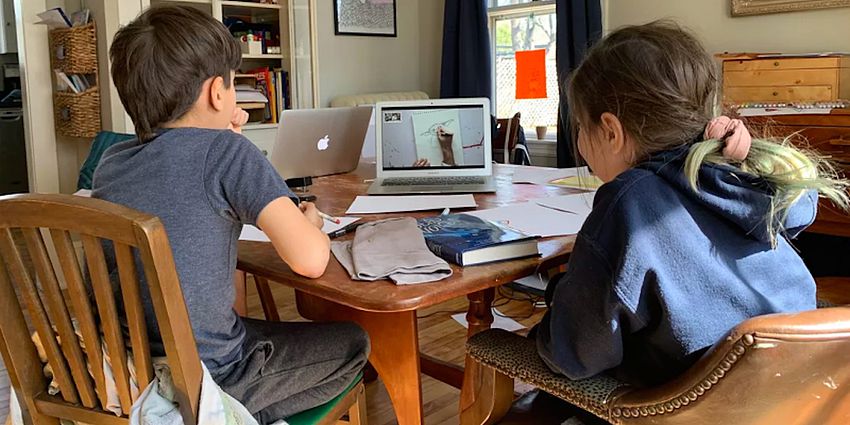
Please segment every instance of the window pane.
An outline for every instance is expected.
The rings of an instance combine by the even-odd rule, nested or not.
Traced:
[[[553,137],[556,131],[559,94],[558,90],[556,66],[556,15],[551,12],[496,20],[494,30],[496,47],[495,60],[497,117],[502,118],[512,117],[516,112],[521,112],[521,123],[527,131],[533,131],[536,126],[550,126],[547,138]],[[516,99],[516,51],[545,49],[547,99]]]
[[[530,3],[535,0],[489,0],[489,7],[498,7],[519,4]]]

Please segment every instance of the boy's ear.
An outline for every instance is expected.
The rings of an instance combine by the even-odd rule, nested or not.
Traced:
[[[626,137],[624,129],[621,122],[613,113],[606,112],[601,115],[600,122],[603,133],[604,140],[609,143],[612,153],[619,154],[623,153],[626,148]]]
[[[217,111],[223,110],[225,106],[224,103],[226,89],[223,78],[219,76],[215,76],[212,80],[210,84],[209,92],[210,98],[210,106]]]

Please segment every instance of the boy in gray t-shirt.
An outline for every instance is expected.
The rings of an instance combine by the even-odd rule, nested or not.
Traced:
[[[237,240],[243,224],[256,224],[267,233],[280,256],[295,272],[312,278],[322,275],[329,259],[329,241],[314,205],[305,202],[296,207],[297,199],[258,149],[239,133],[248,116],[235,105],[234,72],[241,64],[240,47],[220,22],[189,7],[162,6],[149,9],[117,33],[110,51],[113,64],[111,73],[123,104],[134,123],[137,138],[114,146],[106,152],[94,175],[92,196],[128,206],[160,217],[167,231],[200,356],[221,388],[242,402],[261,423],[268,423],[327,402],[345,389],[364,366],[369,350],[368,336],[354,324],[275,323],[239,318],[233,309]],[[143,293],[149,330],[155,342],[159,335],[147,289]]]

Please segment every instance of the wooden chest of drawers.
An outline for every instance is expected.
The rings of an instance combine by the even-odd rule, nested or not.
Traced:
[[[718,55],[723,62],[723,103],[727,105],[749,103],[808,102],[850,99],[850,56],[805,57],[785,58],[781,57],[763,58],[751,55]]]
[[[850,178],[850,110],[844,109],[835,111],[827,115],[792,115],[761,117],[751,117],[746,119],[747,125],[754,129],[755,133],[768,134],[778,137],[789,135],[799,132],[801,137],[791,138],[806,147],[816,151],[832,160],[846,177]],[[830,202],[822,199],[820,203],[817,220],[808,230],[812,232],[846,237],[850,237],[850,215],[839,210]]]

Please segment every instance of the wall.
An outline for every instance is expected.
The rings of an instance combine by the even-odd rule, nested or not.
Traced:
[[[52,77],[49,63],[47,27],[35,23],[41,20],[35,15],[51,7],[64,6],[64,0],[14,0],[16,18],[19,59],[23,97],[25,135],[27,142],[27,158],[29,174],[29,185],[32,192],[55,193],[60,190],[60,183],[57,148],[57,139],[55,135],[52,111]]]
[[[379,92],[422,90],[435,98],[439,93],[439,74],[442,40],[443,0],[397,0],[397,37],[335,36],[334,31],[333,2],[328,0],[316,1],[319,93],[319,106],[328,106],[332,98],[340,95]]]
[[[669,17],[688,27],[698,35],[711,53],[724,52],[782,52],[793,53],[827,51],[850,51],[850,8],[840,8],[801,12],[740,17],[731,17],[730,0],[603,0],[606,12],[606,29],[614,29],[623,25],[644,23],[652,20]]]

